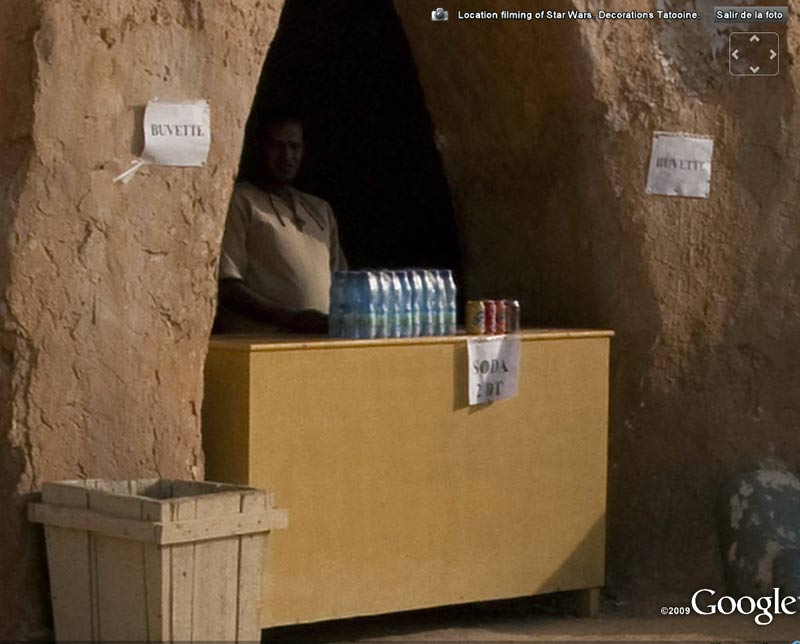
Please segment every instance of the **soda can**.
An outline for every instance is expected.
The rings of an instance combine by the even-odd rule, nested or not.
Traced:
[[[482,300],[485,308],[485,333],[488,335],[492,335],[496,334],[496,316],[497,308],[494,300]]]
[[[507,334],[507,317],[506,300],[495,300],[496,310],[496,314],[495,332],[498,334]]]
[[[479,300],[471,300],[467,302],[466,313],[466,333],[474,335],[486,335],[486,320],[485,307],[483,301]]]
[[[506,300],[506,325],[508,333],[516,333],[520,331],[521,323],[521,310],[519,300]]]

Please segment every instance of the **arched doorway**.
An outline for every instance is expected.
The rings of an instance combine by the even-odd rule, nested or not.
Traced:
[[[305,121],[306,156],[297,187],[330,201],[338,220],[343,247],[352,267],[434,266],[451,268],[459,272],[459,254],[450,196],[411,51],[391,0],[287,0],[263,69],[245,137],[245,150],[257,143],[252,139],[260,114],[275,109],[300,113]],[[242,163],[246,166],[254,155],[244,154]]]

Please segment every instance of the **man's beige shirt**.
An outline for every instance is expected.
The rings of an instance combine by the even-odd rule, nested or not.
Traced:
[[[223,239],[219,273],[220,279],[232,278],[241,280],[272,304],[294,311],[313,309],[328,313],[332,270],[346,270],[347,264],[339,244],[337,224],[331,208],[326,201],[292,188],[291,192],[295,213],[285,201],[248,183],[240,183],[235,188],[230,205]]]

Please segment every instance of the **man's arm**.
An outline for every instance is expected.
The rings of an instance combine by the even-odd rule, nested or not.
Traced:
[[[231,278],[220,279],[219,297],[223,305],[235,312],[260,321],[273,324],[294,331],[304,333],[327,333],[328,317],[320,311],[310,310],[295,312],[271,303],[245,284],[242,280]]]
[[[331,271],[344,271],[348,269],[348,264],[340,243],[337,221],[329,204],[326,204],[330,223],[330,238],[329,242],[330,252],[330,267]]]

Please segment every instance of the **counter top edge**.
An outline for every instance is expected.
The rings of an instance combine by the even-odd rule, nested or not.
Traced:
[[[209,349],[240,352],[306,349],[322,349],[379,346],[390,346],[444,344],[450,344],[464,341],[472,337],[502,337],[500,336],[473,336],[462,333],[452,336],[433,336],[409,338],[369,339],[350,339],[315,336],[243,336],[210,336]],[[517,334],[523,341],[614,337],[614,332],[610,330],[593,329],[528,329]]]

